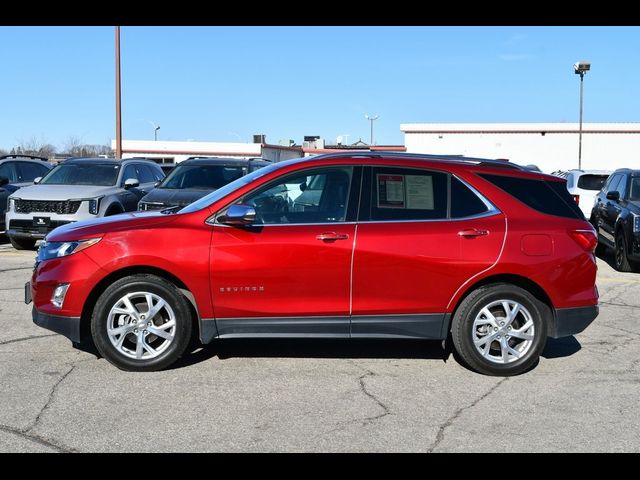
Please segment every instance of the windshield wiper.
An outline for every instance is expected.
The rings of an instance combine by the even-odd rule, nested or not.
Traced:
[[[178,206],[169,207],[160,211],[160,213],[165,214],[170,214],[177,213],[181,208],[182,210],[183,206],[177,205]]]

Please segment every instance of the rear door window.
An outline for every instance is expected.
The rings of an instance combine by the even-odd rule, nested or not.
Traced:
[[[448,177],[446,173],[415,169],[408,169],[389,167],[371,167],[370,220],[374,221],[397,220],[421,220],[444,219],[448,217]]]

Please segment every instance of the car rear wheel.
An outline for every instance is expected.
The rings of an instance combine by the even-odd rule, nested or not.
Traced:
[[[10,237],[10,241],[13,247],[18,250],[33,250],[35,246],[36,240],[27,238],[18,238]]]
[[[616,234],[615,245],[615,267],[617,271],[624,272],[629,272],[633,271],[632,266],[628,259],[627,254],[626,242],[622,231],[620,231]]]
[[[107,289],[99,298],[95,306],[91,321],[91,331],[94,342],[101,355],[120,369],[132,371],[154,371],[163,369],[174,363],[184,352],[191,338],[192,320],[187,301],[174,285],[161,278],[152,275],[138,274],[118,280]]]
[[[546,341],[548,307],[526,290],[511,284],[498,283],[481,287],[471,293],[461,302],[454,316],[452,326],[452,339],[456,350],[465,364],[472,369],[488,375],[506,376],[517,375],[528,371],[538,360]]]

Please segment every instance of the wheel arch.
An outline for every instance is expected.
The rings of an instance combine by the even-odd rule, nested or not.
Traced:
[[[121,213],[125,213],[125,210],[121,203],[117,200],[113,200],[105,209],[105,213],[104,216],[107,216]]]
[[[496,274],[481,279],[467,287],[455,303],[455,306],[447,316],[447,323],[445,333],[448,335],[452,327],[452,320],[457,310],[462,302],[470,293],[483,286],[496,283],[504,283],[514,285],[527,291],[537,299],[548,307],[546,320],[547,326],[547,333],[550,334],[555,331],[555,325],[556,321],[555,314],[555,309],[550,297],[540,285],[528,278],[517,274]]]
[[[91,317],[97,301],[100,296],[109,285],[122,278],[137,274],[148,274],[157,276],[175,285],[185,297],[191,313],[193,331],[200,335],[200,317],[199,312],[195,298],[184,282],[170,272],[156,267],[140,265],[141,266],[129,266],[115,271],[106,276],[99,282],[95,286],[87,297],[82,309],[80,327],[80,334],[83,341],[89,341],[91,337],[90,329]]]

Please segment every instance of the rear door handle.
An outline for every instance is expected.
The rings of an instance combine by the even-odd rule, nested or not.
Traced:
[[[350,237],[349,236],[348,234],[341,234],[334,232],[326,232],[316,236],[316,239],[322,241],[329,242],[339,240],[346,240]]]
[[[473,228],[475,229],[466,229],[458,232],[458,235],[464,237],[475,237],[488,235],[488,230],[478,229]]]

